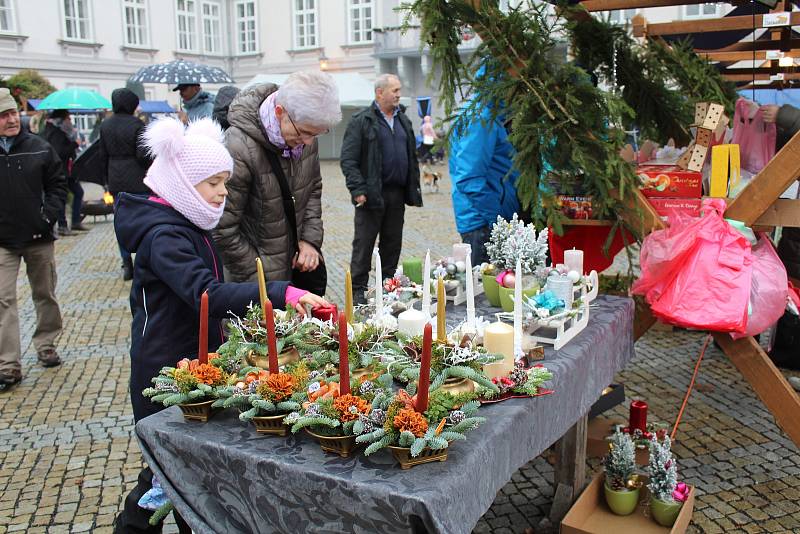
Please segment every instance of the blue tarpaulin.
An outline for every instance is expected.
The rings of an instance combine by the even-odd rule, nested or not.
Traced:
[[[176,110],[170,106],[166,100],[156,100],[152,101],[144,100],[139,101],[139,108],[142,113],[176,113]]]

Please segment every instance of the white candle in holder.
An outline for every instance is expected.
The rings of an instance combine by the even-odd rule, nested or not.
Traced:
[[[568,271],[574,270],[575,271],[582,275],[584,274],[583,267],[583,262],[584,254],[582,250],[577,250],[573,248],[572,250],[564,250],[564,263]]]
[[[514,350],[515,358],[522,355],[522,297],[523,275],[521,267],[521,263],[519,259],[517,259],[515,272],[514,303]]]
[[[375,317],[378,318],[382,316],[383,312],[382,290],[383,286],[382,275],[382,269],[381,260],[378,248],[374,248],[373,254],[375,257],[375,310]]]
[[[398,317],[398,331],[410,336],[419,336],[423,334],[425,323],[426,325],[427,319],[426,314],[413,308],[400,313]]]
[[[470,255],[471,249],[470,245],[465,243],[458,243],[453,245],[452,249],[452,253],[453,261],[465,261],[468,256]]]
[[[423,288],[422,307],[422,311],[426,316],[430,316],[430,304],[431,300],[430,291],[430,274],[431,270],[430,265],[430,251],[428,248],[425,259],[423,270]]]
[[[474,291],[473,285],[474,279],[474,274],[472,269],[471,256],[471,250],[468,250],[465,259],[466,268],[465,269],[466,311],[467,313],[466,324],[469,329],[475,329],[475,314]],[[470,249],[469,245],[466,246]]]

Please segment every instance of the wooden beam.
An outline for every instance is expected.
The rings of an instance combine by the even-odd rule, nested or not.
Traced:
[[[789,227],[800,227],[800,200],[790,199],[779,199],[772,203],[767,209],[756,221],[754,225],[776,227],[774,226]]]
[[[644,33],[638,36],[636,32],[641,30],[634,27],[634,35],[637,37],[681,34],[690,33],[706,33],[723,31],[752,29],[754,24],[757,29],[763,27],[763,15],[756,15],[754,20],[751,15],[743,16],[724,17],[715,19],[708,19],[688,20],[665,23],[646,24],[643,29]],[[800,25],[800,12],[792,12],[791,17],[791,26]]]
[[[800,177],[800,132],[793,136],[790,140],[769,162],[759,174],[753,178],[729,206],[725,213],[725,217],[744,222],[748,226],[752,226],[770,207],[791,184]]]
[[[554,468],[554,500],[550,515],[550,521],[554,524],[559,524],[585,486],[586,462],[586,452],[588,417],[584,415],[556,442],[555,453],[556,457]]]
[[[665,228],[666,224],[638,187],[633,194],[627,199],[626,204],[621,215],[625,220],[637,237],[641,239],[652,231]],[[614,190],[611,195],[618,198],[618,193]]]
[[[734,82],[749,82],[753,80],[770,80],[770,74],[764,74],[726,74],[722,74],[724,79]],[[800,79],[800,73],[789,73],[784,75],[784,80],[796,80]]]
[[[618,10],[633,9],[641,9],[657,7],[674,6],[697,4],[705,3],[703,0],[586,0],[580,3],[588,11],[592,12]]]
[[[796,445],[800,446],[800,398],[753,337],[743,338],[735,341],[726,333],[714,333],[714,338],[728,357],[752,387],[767,408],[775,418],[776,422]]]
[[[761,39],[754,41],[741,41],[725,47],[716,50],[708,49],[694,49],[698,54],[703,53],[734,51],[751,51],[781,50],[785,51],[791,49],[800,48],[800,39],[791,39],[787,42],[782,40],[778,41],[767,39]]]
[[[768,76],[772,74],[783,73],[785,77],[791,74],[800,75],[800,70],[796,67],[780,67],[776,65],[775,67],[770,66],[768,67],[762,67],[752,68],[748,67],[734,68],[725,68],[720,71],[722,75],[731,75],[746,74],[752,77],[753,72],[757,75],[766,75]]]
[[[711,61],[728,62],[749,61],[753,61],[753,51],[717,51],[713,52],[703,51],[696,51],[697,55]],[[755,54],[755,60],[766,60],[767,51],[757,51]],[[800,57],[800,48],[792,49],[784,52],[794,56]]]
[[[638,340],[641,337],[655,324],[656,319],[651,310],[651,308],[644,299],[644,297],[637,297],[634,299],[635,303],[634,325],[633,330],[634,341]]]

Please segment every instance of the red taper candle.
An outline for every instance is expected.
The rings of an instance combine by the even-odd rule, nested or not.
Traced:
[[[346,314],[340,314],[338,318],[339,338],[339,363],[340,383],[339,387],[340,395],[345,395],[350,394],[349,356],[348,329]]]
[[[430,369],[432,345],[432,328],[429,321],[424,327],[423,342],[423,347],[420,371],[417,390],[416,411],[422,413],[426,411],[428,407],[428,399],[430,383]]]
[[[208,296],[207,291],[201,295],[200,316],[199,344],[198,353],[198,358],[201,364],[205,364],[208,363]]]
[[[635,400],[630,403],[629,422],[629,427],[631,431],[638,429],[643,432],[646,432],[647,422],[647,412],[648,406],[645,401]]]
[[[269,371],[270,374],[276,374],[279,372],[275,325],[274,318],[273,307],[270,300],[266,298],[264,305],[264,320],[266,324],[267,330],[268,351]]]

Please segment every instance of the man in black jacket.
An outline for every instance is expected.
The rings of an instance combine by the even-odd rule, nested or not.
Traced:
[[[43,139],[28,132],[21,131],[19,114],[16,103],[4,87],[0,92],[0,392],[21,381],[21,347],[16,292],[17,280],[21,259],[24,259],[37,317],[37,325],[32,339],[40,362],[45,367],[60,365],[61,361],[55,349],[55,341],[61,331],[62,319],[55,295],[56,273],[54,250],[54,226],[66,200],[67,187],[61,161],[54,149]]]
[[[422,207],[419,167],[416,152],[416,138],[410,121],[399,104],[402,86],[396,75],[383,74],[375,81],[375,100],[371,105],[355,114],[348,125],[344,136],[340,162],[355,207],[355,228],[350,268],[356,302],[364,302],[363,292],[367,289],[373,249],[376,238],[380,234],[379,252],[383,271],[375,274],[384,278],[393,276],[401,253],[405,205]]]
[[[131,91],[125,88],[119,88],[112,91],[112,107],[114,115],[101,123],[98,143],[100,143],[99,157],[105,170],[109,192],[117,199],[120,193],[141,194],[148,195],[150,191],[144,184],[143,180],[152,161],[145,147],[140,143],[145,126],[141,120],[133,115],[139,104],[139,98]],[[122,261],[123,279],[127,281],[133,279],[133,266],[130,252],[126,251],[118,239],[119,248]]]
[[[71,121],[68,110],[61,109],[52,111],[40,134],[55,150],[61,159],[64,172],[67,178],[67,187],[73,195],[71,210],[71,226],[68,226],[66,218],[66,207],[62,207],[58,220],[59,234],[63,236],[72,236],[74,231],[86,231],[90,229],[82,224],[81,210],[84,191],[79,181],[71,175],[71,166],[76,157],[78,145],[77,139],[78,133]]]

